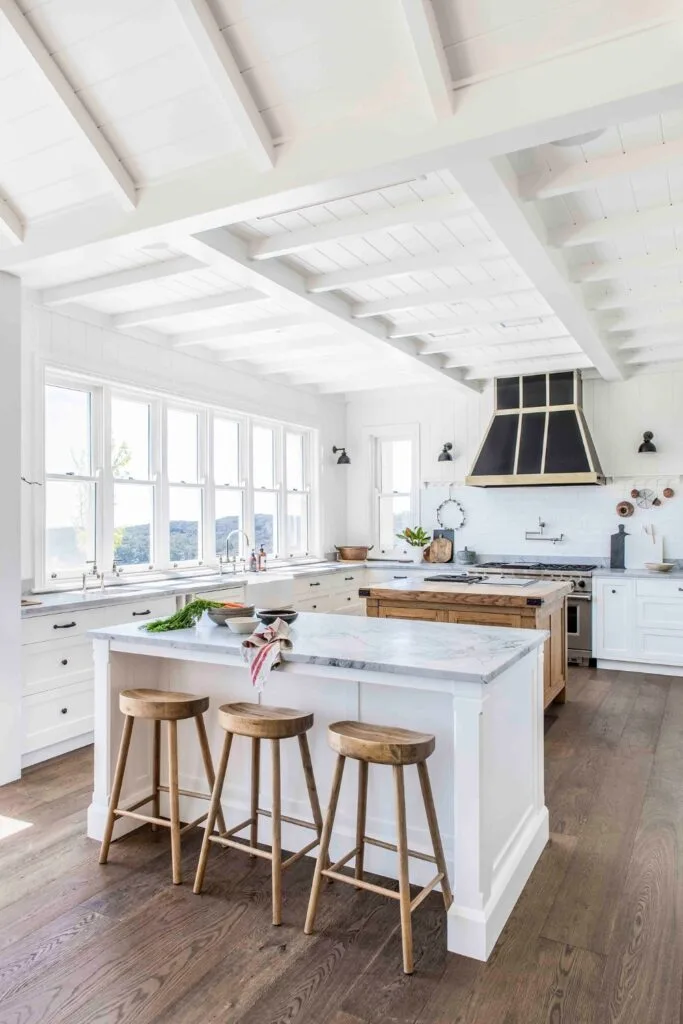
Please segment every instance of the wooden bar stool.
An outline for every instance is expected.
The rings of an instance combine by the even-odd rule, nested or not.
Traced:
[[[209,810],[181,828],[179,814],[179,795],[210,800],[210,794],[180,789],[178,782],[178,754],[177,721],[194,717],[207,780],[210,790],[214,787],[215,775],[203,715],[209,706],[209,698],[183,693],[152,689],[122,690],[119,696],[120,709],[125,717],[118,758],[115,771],[107,819],[99,859],[100,865],[107,862],[115,820],[121,816],[151,823],[154,831],[160,826],[170,828],[173,884],[181,884],[181,835],[208,818]],[[118,807],[135,718],[153,720],[154,726],[152,794],[125,808]],[[160,784],[161,721],[168,723],[168,787]],[[170,819],[160,817],[160,795],[163,791],[169,793]],[[138,808],[152,802],[152,815],[139,813]],[[225,824],[220,811],[219,822],[223,829]]]
[[[313,931],[323,876],[399,900],[401,923],[404,973],[413,973],[413,953],[411,915],[436,885],[440,882],[446,910],[451,905],[453,897],[451,892],[426,761],[435,749],[435,736],[393,727],[386,727],[345,720],[329,726],[328,741],[338,755],[310,897],[305,927],[306,935]],[[368,770],[369,763],[393,766],[397,824],[397,846],[365,835],[366,818]],[[330,867],[326,867],[346,757],[359,761],[356,844],[352,850]],[[403,767],[414,763],[417,767],[424,805],[434,852],[432,856],[408,849]],[[364,853],[366,844],[397,852],[399,862],[399,893],[364,881]],[[408,862],[409,857],[436,863],[438,872],[411,902]],[[342,874],[339,870],[355,856],[355,877]]]
[[[201,893],[211,842],[272,861],[272,920],[274,925],[281,925],[282,873],[319,844],[322,831],[322,818],[306,733],[313,725],[313,715],[286,708],[272,707],[250,703],[231,703],[219,707],[219,723],[226,733],[218,767],[194,885],[194,893]],[[213,835],[216,819],[220,815],[221,799],[232,741],[235,735],[251,738],[251,813],[249,818],[228,830],[219,819],[220,832]],[[297,736],[313,819],[313,823],[281,814],[280,740]],[[259,808],[260,744],[263,738],[271,741],[272,763],[272,812]],[[281,843],[281,821],[316,830],[315,839],[283,861]],[[272,821],[271,850],[258,848],[258,816],[270,817]],[[250,828],[250,840],[232,838],[247,828]]]

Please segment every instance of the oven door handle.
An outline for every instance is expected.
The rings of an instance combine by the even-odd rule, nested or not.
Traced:
[[[592,599],[591,595],[587,594],[577,593],[572,593],[567,596],[567,600],[577,600],[583,602],[589,603]]]

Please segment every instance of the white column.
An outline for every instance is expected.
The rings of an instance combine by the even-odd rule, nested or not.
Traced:
[[[21,773],[21,690],[20,667],[21,527],[20,505],[21,495],[21,287],[19,278],[0,272],[0,355],[2,370],[0,377],[0,474],[2,481],[2,499],[0,503],[0,785],[19,778]]]

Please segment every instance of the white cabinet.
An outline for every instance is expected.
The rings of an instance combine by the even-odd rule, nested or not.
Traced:
[[[599,579],[594,588],[594,638],[593,642],[595,657],[606,659],[629,659],[633,649],[632,623],[633,611],[633,582],[626,580]]]
[[[683,583],[678,579],[633,578],[627,579],[597,577],[594,581],[594,654],[599,660],[629,662],[643,665],[646,671],[649,664],[659,671],[668,666],[683,666]]]

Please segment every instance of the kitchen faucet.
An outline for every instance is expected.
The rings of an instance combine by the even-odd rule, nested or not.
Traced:
[[[238,535],[242,535],[246,542],[245,554],[250,545],[250,541],[249,537],[244,530],[239,529],[235,529],[230,531],[226,539],[226,553],[225,558],[226,562],[230,560],[229,553],[230,542],[233,536]],[[237,555],[235,554],[232,559],[233,565],[233,575],[237,571],[236,567]],[[222,569],[223,561],[221,560],[220,564]]]

